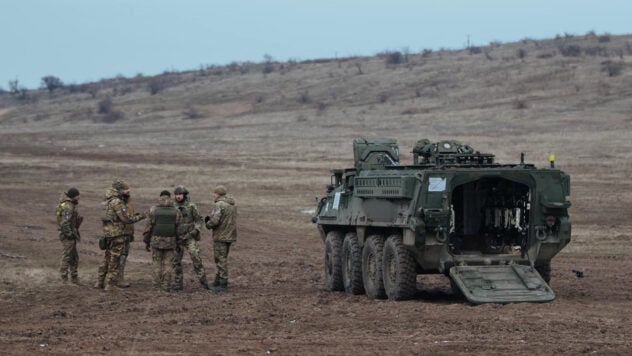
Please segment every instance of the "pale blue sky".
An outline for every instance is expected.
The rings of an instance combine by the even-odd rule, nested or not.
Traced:
[[[406,46],[412,53],[427,48],[463,48],[469,38],[474,45],[484,45],[492,41],[510,42],[526,38],[551,38],[564,33],[583,34],[592,30],[598,33],[632,34],[632,1],[628,0],[470,0],[417,1],[411,0],[170,0],[0,0],[0,87],[8,90],[8,81],[17,79],[20,84],[32,89],[39,87],[42,76],[55,75],[67,83],[79,83],[122,75],[129,77],[137,74],[152,75],[168,70],[191,70],[209,64],[225,64],[235,61],[263,61],[263,54],[270,54],[275,60],[306,59],[356,55],[371,55],[384,50],[400,50]]]

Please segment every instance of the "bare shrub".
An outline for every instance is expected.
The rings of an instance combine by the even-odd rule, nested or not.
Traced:
[[[421,53],[421,56],[424,58],[426,58],[430,56],[433,52],[433,50],[431,49],[423,49]]]
[[[607,73],[609,77],[613,77],[617,76],[621,74],[624,67],[624,63],[622,62],[605,61],[601,63],[602,67],[602,71]]]
[[[102,116],[101,121],[105,123],[113,123],[124,118],[124,116],[123,112],[117,110],[113,110],[108,113]]]
[[[300,94],[298,98],[298,102],[302,104],[307,104],[311,102],[311,99],[307,90],[306,90]]]
[[[167,86],[166,80],[160,77],[152,77],[148,83],[148,90],[151,95],[155,95],[164,90]]]
[[[109,96],[105,98],[98,102],[97,106],[97,110],[99,114],[108,114],[112,112],[113,110],[113,103],[110,97]]]
[[[59,89],[64,87],[64,85],[61,79],[55,76],[49,75],[41,78],[41,86],[49,91],[51,94],[54,90]]]
[[[385,103],[387,102],[389,97],[387,93],[380,93],[377,98],[380,103]]]
[[[599,56],[608,57],[608,52],[606,48],[601,46],[597,46],[593,47],[588,47],[584,48],[584,53],[589,56]]]
[[[195,107],[190,105],[187,109],[182,112],[186,120],[187,119],[200,119],[206,117],[205,113],[199,110]]]
[[[523,61],[527,56],[527,51],[525,49],[521,48],[516,51],[516,57]]]
[[[514,100],[513,104],[513,108],[517,110],[521,110],[529,108],[527,103],[526,100],[518,98]]]
[[[478,54],[482,53],[482,51],[481,47],[477,46],[470,46],[468,49],[470,55]]]
[[[558,48],[563,57],[577,57],[581,56],[582,50],[580,46],[578,45],[559,45]]]
[[[607,33],[599,36],[598,37],[598,42],[601,43],[606,43],[611,41],[611,39],[610,34]]]
[[[556,55],[553,53],[541,53],[537,55],[536,58],[543,59],[553,58]]]
[[[322,114],[327,108],[327,104],[325,102],[321,101],[320,100],[317,104],[316,102],[316,109],[318,114]]]
[[[262,70],[263,74],[268,74],[274,72],[275,68],[274,69],[273,58],[271,55],[267,54],[265,54],[264,57],[264,63],[263,68]]]
[[[394,51],[390,52],[386,52],[386,57],[385,55],[387,65],[397,65],[403,63],[404,63],[405,59],[403,54],[401,52],[397,51]]]
[[[357,70],[357,75],[361,75],[363,74],[362,65],[360,62],[355,62],[354,65],[356,66]]]

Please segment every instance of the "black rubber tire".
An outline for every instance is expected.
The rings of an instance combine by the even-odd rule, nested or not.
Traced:
[[[344,289],[347,292],[355,295],[364,294],[364,288],[362,274],[362,255],[358,240],[356,233],[347,233],[344,239],[342,247],[342,274]]]
[[[403,244],[402,235],[391,235],[386,241],[383,251],[383,273],[384,289],[389,300],[404,300],[411,299],[416,294],[416,265],[412,254]]]
[[[549,260],[548,262],[546,262],[540,263],[535,265],[535,268],[542,278],[547,284],[550,284],[551,278],[551,265]]]
[[[329,291],[340,291],[344,290],[342,275],[342,247],[343,237],[341,231],[331,231],[326,235],[324,259],[325,275],[325,288]]]
[[[365,292],[370,299],[383,299],[387,297],[384,289],[382,268],[383,268],[382,260],[383,254],[384,238],[379,235],[371,235],[366,240],[362,252],[362,275]]]

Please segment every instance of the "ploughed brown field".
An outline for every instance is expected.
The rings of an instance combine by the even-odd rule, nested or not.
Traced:
[[[150,78],[118,79],[96,83],[97,94],[37,91],[27,100],[0,95],[0,349],[2,354],[90,354],[110,352],[116,354],[459,354],[628,354],[632,348],[632,72],[629,36],[614,36],[607,42],[598,41],[593,35],[545,41],[530,41],[483,48],[483,53],[452,51],[410,56],[408,63],[386,66],[383,57],[277,64],[274,71],[264,76],[255,64],[241,71],[226,67],[160,75],[166,86],[153,96],[145,88]],[[471,305],[452,294],[449,281],[445,276],[417,276],[418,295],[411,301],[395,302],[323,290],[323,243],[310,219],[316,196],[324,194],[331,168],[352,166],[352,139],[357,136],[397,138],[403,162],[412,162],[410,152],[416,139],[457,139],[481,151],[495,153],[499,162],[516,162],[524,151],[527,162],[546,167],[548,153],[556,153],[557,166],[571,175],[573,240],[552,262],[552,287],[558,299],[546,304]],[[102,254],[97,245],[101,199],[116,176],[129,182],[136,211],[146,210],[156,202],[160,191],[183,183],[203,214],[209,212],[211,188],[224,183],[236,198],[239,213],[238,238],[229,255],[230,291],[219,294],[203,290],[195,280],[189,258],[185,257],[185,290],[174,294],[151,290],[150,253],[144,251],[139,232],[131,250],[126,274],[131,288],[109,292],[92,289]],[[75,185],[81,191],[80,212],[85,217],[79,249],[81,286],[64,285],[59,279],[58,266],[61,249],[53,213],[61,191]],[[214,275],[210,232],[205,231],[200,245],[209,279]],[[603,46],[606,53],[564,57],[559,49],[571,45],[585,49]],[[109,96],[121,116],[114,120],[97,111],[97,104]],[[603,69],[614,63],[621,67],[617,75]],[[517,49],[526,49],[527,58],[516,58]],[[584,272],[581,279],[572,270]]]

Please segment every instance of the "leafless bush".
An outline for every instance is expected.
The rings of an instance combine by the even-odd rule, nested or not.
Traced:
[[[525,49],[521,48],[519,48],[516,52],[516,57],[523,61],[527,56],[527,51]]]
[[[360,62],[355,62],[354,65],[356,66],[357,70],[357,75],[361,75],[363,74],[362,65]]]
[[[327,108],[327,104],[325,102],[321,101],[320,100],[317,104],[316,102],[316,109],[318,114],[322,114],[326,109]]]
[[[611,39],[610,34],[606,34],[608,33],[598,36],[598,42],[601,43],[606,43],[611,41]]]
[[[187,109],[182,112],[185,118],[188,119],[198,119],[206,117],[205,113],[204,113],[193,106],[189,106]]]
[[[599,56],[608,57],[608,52],[606,48],[601,46],[597,46],[593,47],[587,47],[583,49],[584,53],[589,56]]]
[[[378,101],[381,103],[386,103],[388,101],[388,97],[389,98],[387,93],[380,93],[378,96]]]
[[[151,78],[149,82],[148,83],[148,89],[150,94],[153,95],[157,94],[165,89],[167,86],[166,80],[161,77],[158,76]]]
[[[541,53],[537,55],[536,58],[543,59],[553,58],[556,55],[553,53]]]
[[[559,45],[558,48],[563,57],[577,57],[581,56],[582,50],[580,46],[578,45]]]
[[[394,51],[390,52],[385,52],[386,64],[389,65],[397,65],[405,62],[405,58],[403,54],[401,52],[397,51]]]
[[[430,56],[433,52],[433,51],[434,50],[426,48],[428,49],[423,49],[421,53],[421,56],[424,58],[426,58]]]
[[[482,51],[481,47],[477,46],[471,46],[467,48],[469,49],[468,50],[470,55],[478,54],[482,53]]]
[[[112,111],[102,116],[101,121],[105,123],[113,123],[124,118],[124,116],[123,112],[116,110],[112,110]]]
[[[97,110],[99,114],[107,114],[113,111],[113,103],[110,97],[109,96],[99,101],[97,106]]]
[[[64,87],[64,85],[61,79],[55,76],[49,75],[41,78],[41,86],[49,91],[51,94],[54,90],[59,89]]]
[[[609,77],[613,77],[617,76],[621,74],[624,67],[624,63],[622,62],[605,61],[601,63],[602,67],[602,71],[607,73]]]
[[[306,104],[311,102],[311,99],[307,90],[306,90],[300,94],[298,98],[298,102],[302,104]]]
[[[519,99],[515,99],[513,103],[513,108],[517,110],[522,110],[528,108],[527,102],[523,99],[517,98]]]
[[[263,74],[268,74],[274,72],[275,68],[274,69],[273,58],[271,55],[267,54],[265,54],[264,57],[264,63],[263,68],[262,70]]]

